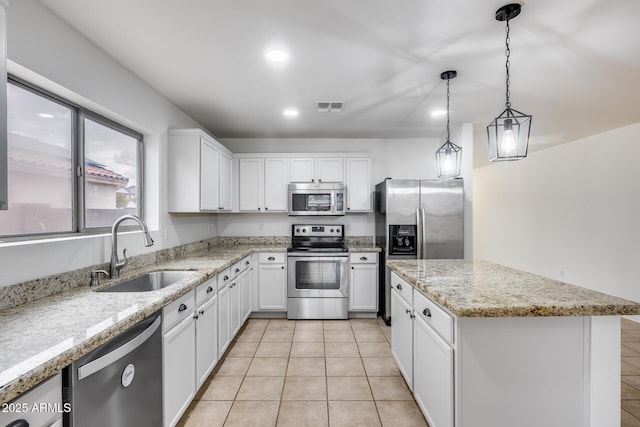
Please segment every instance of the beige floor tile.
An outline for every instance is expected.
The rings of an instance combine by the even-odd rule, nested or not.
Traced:
[[[257,348],[255,355],[255,357],[289,357],[291,346],[291,342],[261,342]]]
[[[325,357],[360,357],[360,354],[358,350],[358,347],[355,342],[351,342],[347,343],[325,343]]]
[[[640,368],[640,357],[624,357],[623,355],[622,360],[622,361],[626,362],[637,368]]]
[[[622,410],[621,413],[621,427],[640,427],[640,420],[624,410]]]
[[[235,400],[248,400],[252,401],[271,400],[280,400],[282,395],[284,381],[284,377],[245,377]]]
[[[325,357],[325,345],[322,343],[301,343],[293,342],[291,349],[290,357]]]
[[[321,330],[296,330],[293,337],[293,342],[311,342],[320,343],[324,342],[323,331]]]
[[[355,330],[354,333],[356,342],[361,343],[387,343],[387,340],[383,333],[378,329],[376,330]]]
[[[277,416],[280,402],[276,401],[235,401],[225,423],[224,427],[271,427],[276,425]]]
[[[361,357],[391,357],[391,348],[388,342],[385,341],[384,343],[364,343],[360,342],[357,344]]]
[[[295,320],[279,319],[271,319],[268,324],[266,330],[269,331],[283,330],[292,331],[295,329],[296,322]]]
[[[324,339],[325,343],[332,342],[355,342],[355,338],[352,331],[336,331],[324,330]]]
[[[251,318],[249,318],[246,323],[246,327],[260,327],[264,329],[268,325],[269,321],[269,319]]]
[[[421,427],[419,426],[429,427],[422,413],[414,400],[410,401],[375,401],[383,427]]]
[[[640,323],[637,322],[633,320],[623,317],[621,317],[621,329],[626,329],[630,328],[632,329],[636,328],[640,328]]]
[[[371,400],[373,399],[368,381],[366,377],[326,377],[327,382],[328,400]]]
[[[624,346],[634,351],[639,352],[640,352],[640,342],[636,341],[628,341],[624,343]]]
[[[278,377],[279,376],[285,376],[288,363],[288,358],[254,358],[247,372],[246,376],[261,376],[265,377],[272,376]]]
[[[323,331],[323,322],[320,320],[296,320],[295,331]]]
[[[251,342],[260,342],[262,338],[264,332],[262,331],[251,331],[247,332],[245,331],[236,338],[236,343]]]
[[[377,411],[373,401],[353,401],[349,402],[341,401],[328,401],[329,409],[329,425],[332,427],[372,427],[381,426]]]
[[[288,376],[309,377],[326,376],[325,358],[291,358],[290,357],[286,375]]]
[[[264,334],[262,338],[261,343],[268,342],[286,342],[291,343],[293,336],[293,329],[289,330],[269,330],[267,329]]]
[[[622,376],[621,378],[622,382],[627,384],[639,390],[640,390],[640,376]]]
[[[624,382],[621,382],[621,394],[622,400],[640,400],[640,390]]]
[[[383,377],[372,377],[368,377],[374,400],[414,400],[411,392],[402,377],[395,376]]]
[[[327,392],[326,377],[286,377],[282,396],[282,400],[327,400]]]
[[[323,329],[326,331],[351,331],[351,323],[347,320],[324,320],[323,323]]]
[[[283,400],[280,405],[277,423],[277,427],[328,427],[328,410],[326,401],[285,401]]]
[[[235,342],[229,351],[227,357],[253,357],[255,353],[259,343],[257,342]]]
[[[621,362],[621,371],[623,376],[632,375],[640,375],[640,368],[637,367],[631,364],[626,360],[631,358],[623,358]]]
[[[230,401],[234,400],[241,385],[244,377],[242,376],[222,376],[216,375],[211,381],[203,385],[204,391],[199,399],[204,400]]]
[[[249,323],[243,328],[242,333],[264,332],[268,323],[269,322],[264,322],[262,323]]]
[[[625,344],[623,343],[621,346],[621,356],[624,357],[640,357],[640,352],[632,349]]]
[[[401,375],[393,358],[389,357],[385,357],[381,358],[363,358],[362,361],[364,365],[366,372],[367,376],[397,376]]]
[[[627,329],[622,332],[622,338],[621,336],[623,342],[631,342],[640,341],[640,329]]]
[[[377,319],[350,319],[351,326],[354,331],[359,330],[380,330],[379,324]]]
[[[365,371],[361,360],[358,356],[357,358],[326,358],[326,368],[327,376],[349,376],[347,377],[366,376]]]
[[[177,425],[180,427],[222,427],[233,403],[232,401],[198,401],[193,408],[181,420]]]
[[[640,400],[624,400],[626,401],[622,401],[621,407],[632,415],[637,418],[640,418]]]
[[[226,357],[223,362],[216,374],[218,376],[244,376],[246,373],[251,363],[252,359],[250,358],[240,358]]]

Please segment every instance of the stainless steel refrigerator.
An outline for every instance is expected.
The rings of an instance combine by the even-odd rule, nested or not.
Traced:
[[[386,323],[390,325],[390,271],[386,264],[388,259],[463,259],[463,214],[464,200],[462,179],[412,180],[388,179],[376,185],[375,203],[376,207],[376,245],[382,247],[380,275],[380,314]]]

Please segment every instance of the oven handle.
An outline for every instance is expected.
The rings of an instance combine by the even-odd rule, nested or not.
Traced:
[[[333,253],[325,252],[327,253],[310,252],[289,252],[287,255],[288,258],[294,257],[307,258],[315,258],[319,259],[328,258],[348,258],[348,252]]]

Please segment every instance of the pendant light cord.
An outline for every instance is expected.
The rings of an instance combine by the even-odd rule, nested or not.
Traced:
[[[447,83],[447,142],[450,142],[450,92],[449,87],[450,81],[448,78]]]
[[[508,110],[511,106],[510,97],[510,70],[509,72],[510,64],[510,49],[509,44],[510,40],[509,35],[510,31],[509,20],[508,18],[506,21],[506,48],[505,52],[506,56],[506,65],[505,63],[506,71],[506,100],[505,105]]]

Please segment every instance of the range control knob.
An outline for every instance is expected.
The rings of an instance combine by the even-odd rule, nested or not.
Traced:
[[[302,233],[306,233],[307,230],[305,229],[301,230],[304,232]]]
[[[330,229],[330,232],[334,232],[334,229]]]

